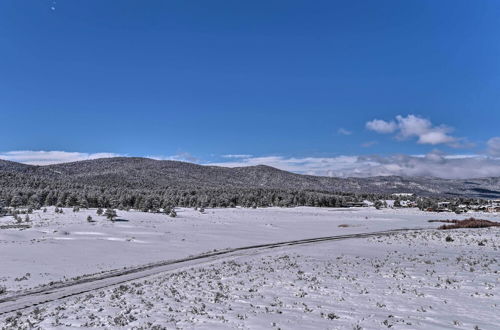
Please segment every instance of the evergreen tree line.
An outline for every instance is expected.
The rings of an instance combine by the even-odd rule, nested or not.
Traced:
[[[343,207],[355,202],[368,201],[377,202],[377,206],[383,207],[380,201],[395,199],[391,194],[374,194],[370,193],[362,194],[308,190],[300,190],[257,188],[244,189],[232,187],[216,188],[190,187],[186,188],[172,187],[151,188],[150,186],[143,186],[139,183],[134,187],[126,186],[118,187],[95,183],[77,183],[70,181],[57,180],[47,177],[30,176],[14,173],[0,173],[0,216],[6,207],[25,207],[36,209],[47,206],[92,208],[133,209],[156,212],[162,209],[169,209],[175,207],[194,207],[203,208],[226,207],[269,207],[273,206],[284,207],[306,206],[321,207]],[[444,198],[426,198],[413,196],[403,198],[416,201],[419,208],[424,209],[433,206],[439,201],[448,200]],[[466,204],[479,201],[477,199],[453,198],[455,204]]]
[[[8,172],[0,172],[0,206],[21,208],[26,207],[36,209],[46,206],[94,208],[134,209],[153,212],[163,209],[175,207],[193,207],[204,208],[241,206],[246,207],[268,207],[273,206],[284,207],[305,206],[328,207],[341,207],[353,202],[382,198],[371,194],[363,195],[348,193],[299,189],[250,188],[246,189],[227,185],[222,182],[217,183],[218,187],[198,186],[188,181],[181,186],[162,186],[152,187],[150,183],[144,183],[138,179],[134,184],[124,182],[120,185],[121,180],[113,180],[113,175],[92,176],[92,180],[80,177],[76,179],[54,174],[34,175],[28,173]],[[115,184],[107,184],[111,180]]]
[[[221,189],[170,189],[144,190],[118,189],[70,189],[72,188],[58,190],[50,189],[21,189],[0,187],[0,203],[7,207],[27,207],[37,209],[46,206],[68,207],[97,208],[135,209],[154,212],[160,209],[175,207],[234,207],[238,206],[247,207],[268,207],[272,206],[285,207],[304,206],[327,207],[343,207],[348,203],[363,200],[363,197],[352,194],[333,193],[312,191],[303,191],[268,189],[237,189],[233,188]]]

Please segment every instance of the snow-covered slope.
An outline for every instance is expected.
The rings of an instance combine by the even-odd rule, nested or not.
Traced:
[[[500,292],[498,255],[500,247],[500,230],[496,228],[444,231],[430,230],[359,239],[345,240],[293,247],[278,248],[256,255],[245,255],[176,270],[127,282],[41,305],[20,312],[0,316],[0,327],[13,328],[33,327],[50,328],[83,327],[114,329],[129,328],[236,329],[375,329],[498,329],[499,319]],[[198,214],[188,210],[180,210],[181,218],[161,224],[162,219],[145,214],[123,215],[130,221],[114,228],[96,224],[94,229],[77,229],[77,224],[84,225],[79,216],[67,218],[67,226],[63,217],[48,217],[46,224],[37,229],[43,233],[32,243],[22,241],[21,236],[32,237],[33,232],[18,232],[17,241],[2,240],[2,251],[10,244],[18,249],[15,259],[9,260],[2,254],[2,265],[20,272],[15,287],[34,277],[55,272],[69,277],[77,268],[92,262],[101,269],[107,264],[117,266],[127,258],[131,262],[146,261],[153,257],[180,255],[217,247],[311,235],[360,231],[404,226],[435,225],[426,221],[426,214],[412,210],[387,210],[380,212],[373,209],[345,210],[299,208],[295,209],[235,210],[209,210],[207,214]],[[18,251],[24,248],[32,252],[36,249],[53,249],[49,257],[38,259],[40,254],[28,256]],[[159,232],[156,239],[154,229]]]
[[[267,166],[257,166],[234,168],[207,166],[175,161],[162,161],[144,158],[134,158],[121,157],[115,158],[100,159],[45,166],[31,166],[0,160],[0,182],[7,186],[15,181],[16,186],[31,185],[33,180],[51,186],[83,185],[92,187],[115,188],[156,189],[166,187],[175,187],[183,189],[216,188],[254,188],[285,189],[364,193],[392,193],[407,192],[425,195],[473,196],[491,198],[500,197],[500,178],[493,178],[462,180],[447,180],[435,178],[403,177],[342,178],[301,175],[284,171]]]

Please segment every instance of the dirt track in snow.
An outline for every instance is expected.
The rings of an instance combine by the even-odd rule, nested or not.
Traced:
[[[330,236],[263,244],[242,247],[216,251],[211,252],[180,259],[158,262],[121,270],[117,270],[103,273],[93,276],[62,282],[36,289],[19,292],[0,298],[0,315],[18,311],[28,308],[73,296],[93,291],[157,274],[173,271],[198,265],[235,257],[260,254],[275,248],[280,248],[291,246],[301,245],[356,238],[365,238],[373,236],[379,236],[390,235],[407,231],[414,231],[423,229],[397,229],[397,230]]]

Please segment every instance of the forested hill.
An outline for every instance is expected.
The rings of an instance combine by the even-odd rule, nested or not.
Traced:
[[[0,160],[0,174],[28,174],[34,179],[53,181],[64,183],[80,184],[106,188],[132,188],[137,189],[176,188],[182,189],[199,188],[256,188],[279,189],[312,190],[337,191],[339,179],[323,177],[306,176],[283,171],[264,165],[236,168],[230,168],[211,166],[204,166],[190,163],[175,161],[162,161],[145,158],[133,158],[119,157],[84,161],[44,166],[33,166]]]
[[[70,199],[82,198],[82,194],[91,195],[94,199],[104,196],[108,199],[122,199],[128,196],[151,195],[158,196],[168,194],[178,196],[198,194],[197,200],[202,192],[215,198],[225,194],[225,200],[252,191],[252,195],[265,193],[269,190],[284,195],[265,198],[288,198],[297,199],[298,192],[313,191],[323,194],[343,194],[347,193],[368,194],[414,193],[424,196],[438,195],[493,198],[500,198],[500,178],[492,178],[465,180],[449,180],[430,178],[392,177],[350,178],[320,177],[296,174],[263,165],[247,167],[233,168],[200,165],[175,161],[164,161],[142,158],[118,157],[43,166],[35,166],[0,160],[0,198],[9,201],[15,196],[29,196],[42,194],[42,204],[46,202],[49,193],[56,195],[60,203],[66,203],[67,194],[76,195]],[[233,203],[240,203],[239,198],[233,199]]]

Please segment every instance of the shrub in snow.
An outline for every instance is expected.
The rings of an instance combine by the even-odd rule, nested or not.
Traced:
[[[107,209],[104,214],[108,220],[114,221],[114,220],[117,216],[117,214],[115,210],[113,209]]]

